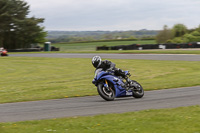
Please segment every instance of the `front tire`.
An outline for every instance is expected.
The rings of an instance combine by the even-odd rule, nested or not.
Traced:
[[[97,89],[97,90],[99,94],[104,100],[109,101],[113,101],[115,98],[115,94],[114,90],[110,87],[106,88],[106,86],[105,88],[102,83],[98,84]]]
[[[142,98],[144,95],[144,91],[142,86],[136,81],[132,80],[133,87],[134,86],[135,86],[133,90],[132,89],[133,97],[138,98]]]

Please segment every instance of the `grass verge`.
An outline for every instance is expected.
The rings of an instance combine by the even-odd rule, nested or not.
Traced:
[[[50,132],[54,132],[65,133],[63,132],[72,133],[92,133],[96,132],[101,133],[101,132],[106,133],[200,133],[200,128],[199,124],[200,120],[200,106],[192,106],[190,107],[181,107],[173,109],[146,110],[137,112],[132,112],[120,114],[112,114],[92,116],[82,117],[63,118],[59,119],[44,120],[34,121],[30,121],[11,123],[0,123],[0,129],[1,133],[10,133],[14,132],[25,133],[35,133],[40,132],[45,133]]]
[[[27,57],[2,57],[0,60],[1,64],[0,65],[1,80],[0,81],[0,103],[28,101],[63,98],[80,96],[97,95],[96,87],[91,83],[94,75],[94,69],[91,64],[91,59],[85,59],[53,58]],[[118,59],[113,59],[112,62],[116,63],[118,68],[125,70],[129,70],[132,75],[131,79],[135,80],[142,84],[145,90],[152,90],[172,88],[192,86],[200,85],[199,79],[200,71],[200,62],[196,61],[192,62],[186,61],[164,61],[142,60],[132,60],[126,59],[122,60]]]

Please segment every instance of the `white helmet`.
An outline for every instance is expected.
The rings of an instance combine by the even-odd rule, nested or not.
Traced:
[[[92,63],[95,68],[99,67],[101,63],[101,57],[99,56],[94,56],[92,59]]]

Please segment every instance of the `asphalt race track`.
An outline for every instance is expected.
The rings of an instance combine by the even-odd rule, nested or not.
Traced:
[[[10,122],[30,120],[35,120],[56,118],[65,117],[82,116],[102,114],[111,113],[119,113],[135,111],[150,109],[171,108],[178,107],[196,105],[200,105],[200,85],[195,87],[188,87],[172,89],[161,90],[151,91],[146,91],[144,97],[140,99],[136,99],[132,97],[118,98],[114,101],[108,102],[104,100],[99,96],[94,96],[74,98],[70,98],[50,100],[36,101],[26,102],[12,103],[0,104],[0,122]],[[171,60],[194,61],[200,61],[200,55],[174,55],[169,54],[165,55],[163,54],[159,55],[153,54],[99,54],[102,58],[109,59],[137,59],[160,60]],[[17,56],[42,57],[77,58],[92,58],[95,54],[50,54],[47,53],[43,54],[12,54],[8,56]]]
[[[177,60],[184,61],[200,61],[200,55],[194,55],[176,54],[86,54],[68,53],[43,53],[39,54],[10,54],[9,56],[32,57],[47,57],[64,58],[91,58],[96,55],[98,55],[105,59],[139,59],[156,60],[172,60],[179,61]]]
[[[119,98],[114,101],[108,102],[104,100],[99,96],[94,96],[74,98],[59,99],[51,100],[38,101],[28,102],[12,103],[0,104],[0,122],[22,121],[29,120],[49,119],[54,118],[65,117],[80,116],[93,115],[109,113],[119,113],[135,111],[143,110],[148,109],[171,108],[183,106],[200,105],[200,86],[195,87],[191,87],[172,89],[149,91],[145,92],[145,96],[140,99],[136,99],[132,97]]]

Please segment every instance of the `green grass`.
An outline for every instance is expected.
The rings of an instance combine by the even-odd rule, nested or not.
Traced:
[[[200,106],[193,106],[189,107],[183,107],[172,109],[148,110],[141,111],[137,112],[132,112],[120,114],[112,114],[92,116],[82,117],[76,117],[56,119],[45,120],[33,121],[18,122],[12,123],[0,123],[0,129],[1,133],[11,133],[15,132],[22,133],[35,133],[39,132],[44,133],[52,132],[65,133],[106,133],[200,133],[200,125],[199,127],[200,119]]]
[[[1,76],[0,85],[0,103],[27,101],[62,98],[93,95],[97,95],[96,87],[91,83],[94,75],[94,69],[91,63],[91,59],[54,58],[26,57],[2,57],[0,60],[0,72]],[[142,84],[145,90],[154,90],[161,89],[182,87],[191,86],[195,86],[200,85],[199,78],[200,80],[200,62],[196,61],[192,62],[186,61],[162,61],[144,60],[112,59],[112,61],[118,65],[115,67],[118,67],[124,70],[130,70],[132,75],[131,79],[135,79]]]
[[[97,46],[114,46],[123,45],[138,44],[154,44],[156,43],[155,40],[143,40],[141,41],[121,41],[105,42],[95,42],[79,43],[64,43],[52,44],[53,46],[58,47],[59,47],[61,51],[95,51]]]

